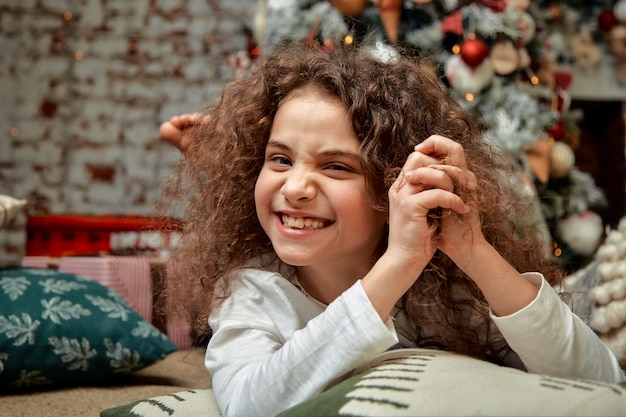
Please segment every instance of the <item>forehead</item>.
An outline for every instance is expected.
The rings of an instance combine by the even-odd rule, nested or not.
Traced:
[[[299,148],[307,142],[309,146],[328,147],[348,147],[354,150],[359,148],[360,143],[353,129],[347,110],[339,99],[317,88],[306,87],[295,91],[282,101],[275,116],[270,132],[270,141],[287,144],[291,147],[297,143]]]

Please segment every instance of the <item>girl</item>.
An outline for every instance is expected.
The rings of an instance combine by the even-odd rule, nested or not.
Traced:
[[[205,357],[216,397],[224,416],[272,416],[321,392],[337,379],[391,347],[421,347],[445,349],[538,373],[620,382],[624,377],[613,354],[563,302],[552,288],[562,277],[550,262],[538,233],[528,225],[525,208],[496,149],[484,140],[466,113],[451,99],[432,72],[414,59],[400,56],[386,62],[346,46],[328,54],[298,46],[277,49],[251,77],[230,83],[204,122],[193,126],[181,165],[182,195],[189,200],[185,212],[186,232],[174,256],[180,269],[173,286],[176,305],[190,307],[199,331],[212,332]]]

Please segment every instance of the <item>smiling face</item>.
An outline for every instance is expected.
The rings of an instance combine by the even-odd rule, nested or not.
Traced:
[[[368,194],[359,156],[359,140],[353,131],[345,108],[339,100],[312,87],[306,87],[287,97],[278,108],[270,133],[265,155],[265,161],[256,183],[255,196],[257,215],[277,254],[286,263],[298,267],[300,281],[308,291],[328,280],[328,285],[347,287],[363,276],[370,269],[375,252],[386,231],[386,214],[375,210],[368,203]],[[304,281],[315,281],[316,285],[306,285]]]

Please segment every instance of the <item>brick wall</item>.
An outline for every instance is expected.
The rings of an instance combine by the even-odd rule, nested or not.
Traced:
[[[0,193],[28,200],[27,208],[10,227],[0,232],[0,264],[17,263],[23,254],[26,214],[63,213],[146,213],[159,194],[161,182],[180,155],[158,137],[159,123],[175,114],[197,110],[206,99],[215,98],[230,75],[224,63],[228,54],[245,46],[241,25],[250,21],[255,1],[232,0],[3,0],[0,6]]]

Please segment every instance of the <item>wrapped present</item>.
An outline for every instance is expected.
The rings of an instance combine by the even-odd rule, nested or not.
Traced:
[[[53,215],[32,216],[27,219],[27,233],[26,256],[49,256],[53,257],[100,254],[105,253],[156,253],[167,250],[174,244],[181,229],[180,223],[172,219],[155,218],[144,216],[85,215],[63,214],[51,214]]]

